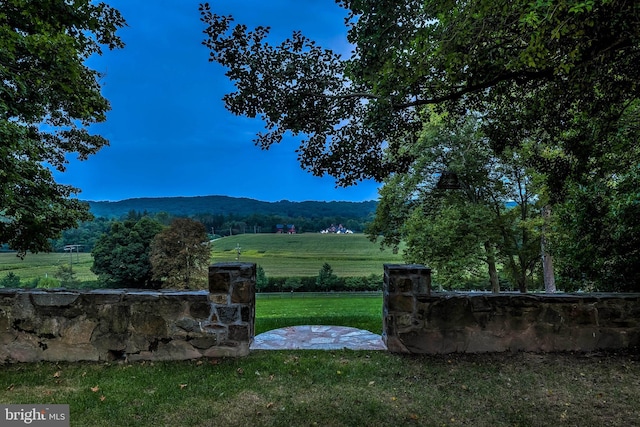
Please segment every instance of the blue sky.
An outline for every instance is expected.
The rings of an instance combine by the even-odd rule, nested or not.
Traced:
[[[204,24],[199,20],[199,1],[181,0],[134,1],[126,0],[108,0],[109,4],[121,11],[129,26],[119,32],[127,46],[123,50],[105,51],[103,56],[90,58],[88,65],[106,74],[102,80],[103,92],[113,106],[105,123],[92,126],[92,131],[108,138],[111,144],[82,163],[71,157],[66,173],[55,175],[59,182],[79,187],[82,191],[77,197],[84,200],[118,200],[141,197],[224,195],[270,201],[289,200],[293,201],[322,200],[360,201],[377,199],[377,183],[366,181],[348,189],[336,188],[332,177],[317,178],[302,170],[296,159],[297,142],[291,138],[265,152],[251,142],[263,125],[261,120],[234,116],[224,109],[221,97],[234,89],[224,74],[225,70],[217,64],[208,62],[209,51],[202,45]],[[277,44],[298,29],[324,46],[346,54],[352,50],[346,41],[345,12],[331,0],[215,0],[210,2],[215,13],[235,15],[236,21],[250,26],[265,25],[272,27],[270,42]]]

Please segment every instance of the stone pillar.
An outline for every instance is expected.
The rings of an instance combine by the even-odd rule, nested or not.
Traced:
[[[217,263],[209,267],[209,299],[211,303],[211,313],[210,318],[205,327],[223,339],[219,345],[228,348],[230,355],[239,356],[248,354],[250,345],[254,338],[256,263],[231,262],[229,263]],[[213,353],[220,353],[220,347],[213,351]],[[219,354],[213,354],[210,356],[219,356]]]
[[[389,351],[397,353],[410,353],[411,351],[405,346],[400,338],[400,334],[412,331],[417,314],[418,306],[418,299],[422,297],[429,297],[431,293],[431,269],[421,265],[411,264],[404,265],[396,264],[384,264],[383,302],[383,339]]]

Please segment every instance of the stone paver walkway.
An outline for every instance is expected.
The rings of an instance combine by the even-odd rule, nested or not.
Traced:
[[[302,325],[283,328],[269,331],[256,336],[250,348],[252,350],[289,350],[296,349],[319,350],[336,350],[340,349],[361,350],[387,350],[386,346],[382,340],[381,336],[368,331],[350,327],[314,325]]]

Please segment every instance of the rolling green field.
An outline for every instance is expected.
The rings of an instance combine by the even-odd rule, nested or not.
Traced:
[[[321,234],[310,233],[296,235],[274,234],[244,234],[219,239],[212,242],[211,263],[236,261],[236,247],[240,245],[241,251],[240,260],[244,262],[254,262],[262,267],[268,277],[316,276],[325,261],[330,264],[335,274],[341,277],[366,276],[373,274],[382,274],[384,263],[402,263],[401,256],[389,250],[380,251],[378,243],[372,243],[363,234]],[[51,253],[29,254],[22,260],[13,253],[0,253],[0,278],[11,272],[20,277],[22,284],[35,279],[54,276],[60,265],[72,263],[77,279],[83,282],[98,280],[90,270],[93,261],[90,253],[71,254],[63,253]]]
[[[236,261],[236,246],[240,246],[241,250],[240,261],[253,262],[261,266],[268,277],[316,276],[325,262],[330,264],[335,274],[341,277],[364,276],[383,273],[383,263],[402,263],[401,254],[395,254],[390,250],[380,251],[379,244],[370,242],[364,234],[310,234],[243,234],[215,240],[212,245],[212,262]]]
[[[72,263],[73,268],[79,281],[94,281],[98,278],[90,270],[93,263],[93,259],[90,253],[82,253],[69,255],[68,253],[49,253],[27,254],[23,260],[17,257],[15,253],[0,253],[0,278],[11,272],[20,277],[22,283],[28,282],[34,279],[49,277],[53,277],[60,265]]]

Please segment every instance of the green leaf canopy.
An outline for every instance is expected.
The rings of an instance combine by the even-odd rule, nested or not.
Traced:
[[[95,4],[87,0],[64,1],[60,0],[7,0],[0,2],[0,243],[7,243],[22,255],[27,251],[49,250],[48,239],[90,217],[87,206],[70,198],[78,189],[55,182],[51,170],[64,171],[68,153],[76,153],[80,159],[85,159],[108,143],[102,136],[90,134],[88,128],[91,124],[104,121],[110,104],[100,93],[99,73],[85,66],[85,60],[94,54],[101,54],[103,45],[111,49],[124,46],[115,31],[125,24],[119,12],[103,3]]]

